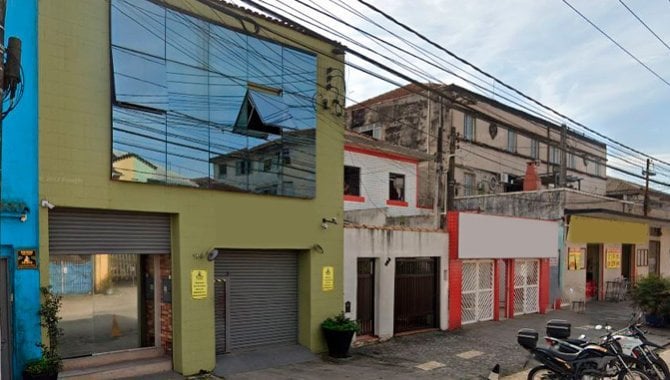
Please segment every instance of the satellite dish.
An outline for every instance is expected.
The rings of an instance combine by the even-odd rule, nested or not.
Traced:
[[[489,182],[489,189],[492,191],[496,190],[498,186],[499,182],[496,176],[491,176]]]

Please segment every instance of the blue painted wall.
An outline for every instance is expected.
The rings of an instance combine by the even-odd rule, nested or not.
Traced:
[[[38,314],[39,306],[39,272],[35,270],[20,270],[16,269],[15,249],[20,248],[38,248],[38,142],[38,113],[37,12],[37,0],[9,0],[7,8],[5,44],[9,36],[18,36],[22,41],[22,63],[24,78],[24,95],[16,109],[4,119],[2,130],[2,168],[1,197],[3,202],[12,201],[24,202],[30,209],[27,221],[21,224],[17,215],[3,214],[0,220],[0,241],[3,256],[9,256],[10,280],[10,288],[13,293],[13,366],[13,379],[20,379],[22,370],[26,361],[40,356],[40,350],[35,344],[41,342],[41,333]]]

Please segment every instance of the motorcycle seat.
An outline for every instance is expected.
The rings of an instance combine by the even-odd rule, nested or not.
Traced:
[[[543,348],[538,348],[538,350],[543,351],[548,355],[557,357],[568,362],[574,361],[579,355],[579,353],[571,353],[561,352],[556,350],[552,350]]]

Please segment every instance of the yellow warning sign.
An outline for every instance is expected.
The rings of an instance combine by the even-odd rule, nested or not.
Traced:
[[[205,299],[207,296],[207,270],[192,270],[191,274],[192,292],[192,299]]]
[[[334,289],[334,268],[331,266],[324,266],[322,270],[322,291],[330,291]]]

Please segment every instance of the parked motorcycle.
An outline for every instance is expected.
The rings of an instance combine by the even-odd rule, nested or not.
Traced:
[[[636,318],[626,328],[610,333],[602,338],[611,340],[611,350],[621,350],[622,356],[630,366],[644,371],[651,379],[666,380],[670,380],[670,371],[666,363],[658,355],[655,350],[662,347],[648,340]],[[576,352],[581,347],[590,344],[584,335],[576,339],[567,338],[561,341],[552,342],[552,346],[562,352]],[[604,339],[600,344],[608,344]],[[604,327],[609,331],[609,326]],[[599,329],[600,325],[595,328]]]
[[[588,344],[582,347],[576,345],[572,345],[575,352],[562,352],[551,347],[537,347],[539,335],[534,329],[520,329],[517,335],[517,340],[520,345],[531,353],[531,356],[542,364],[530,370],[527,380],[549,379],[560,380],[594,380],[598,379],[641,380],[649,380],[648,376],[640,370],[632,367],[626,362],[620,349],[594,344]],[[548,335],[558,336],[558,338],[550,336],[544,337],[551,344],[558,344],[563,339],[569,338],[570,332],[570,326],[565,322],[553,325],[551,320],[547,327]],[[615,345],[617,341],[609,338],[607,345]]]

